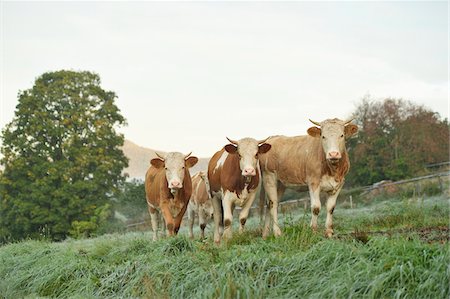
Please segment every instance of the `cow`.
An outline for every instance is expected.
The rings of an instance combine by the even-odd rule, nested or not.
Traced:
[[[152,229],[154,233],[153,240],[158,240],[158,216],[157,214],[158,210],[162,213],[169,236],[176,235],[180,227],[182,219],[187,208],[192,191],[192,181],[188,169],[192,167],[198,162],[198,158],[193,156],[187,155],[177,152],[168,152],[165,157],[157,154],[158,157],[151,160],[151,165],[146,173],[145,180],[145,186],[146,198],[151,219]]]
[[[345,144],[346,140],[357,132],[358,127],[349,121],[343,121],[336,118],[320,122],[310,121],[315,125],[307,130],[308,135],[291,137],[281,136],[270,137],[266,142],[272,145],[272,150],[260,156],[260,163],[262,174],[263,187],[268,198],[263,233],[264,239],[268,235],[270,228],[270,222],[273,221],[273,232],[276,237],[282,234],[278,224],[277,208],[279,200],[287,187],[296,187],[307,186],[310,196],[312,217],[310,225],[313,230],[317,230],[317,220],[321,207],[320,192],[327,192],[327,200],[326,204],[327,212],[325,235],[330,238],[333,234],[333,221],[332,217],[335,207],[337,198],[344,184],[344,178],[350,167],[349,159]],[[264,201],[264,192],[261,192],[260,200]]]
[[[196,213],[199,218],[199,224],[201,231],[201,238],[204,239],[204,231],[208,220],[212,218],[213,212],[209,183],[206,172],[200,171],[192,177],[192,193],[191,198],[189,202],[187,211],[189,220],[189,234],[190,238],[194,238],[193,229],[194,222]]]
[[[230,143],[226,145],[219,151],[214,154],[208,165],[208,177],[210,184],[210,189],[213,203],[215,228],[214,233],[214,241],[219,244],[221,237],[219,231],[219,227],[222,221],[224,225],[223,237],[228,240],[232,235],[232,216],[235,205],[242,207],[239,217],[240,223],[240,231],[243,230],[248,216],[249,210],[255,198],[260,179],[260,172],[258,160],[260,154],[267,153],[272,146],[263,140],[258,141],[252,138],[244,138],[237,141],[227,138]]]

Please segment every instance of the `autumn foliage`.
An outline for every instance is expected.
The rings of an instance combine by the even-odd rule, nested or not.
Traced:
[[[449,160],[449,124],[447,119],[442,120],[439,114],[426,108],[401,99],[386,99],[382,101],[374,101],[366,96],[357,107],[353,115],[354,121],[359,127],[359,132],[357,137],[349,141],[349,147],[351,162],[351,170],[346,181],[351,185],[368,185],[383,180],[397,180],[416,176],[426,172],[426,164],[443,162]]]

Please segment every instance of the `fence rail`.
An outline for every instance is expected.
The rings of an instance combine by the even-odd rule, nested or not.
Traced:
[[[387,183],[379,185],[372,185],[354,188],[342,191],[350,193],[361,191],[361,192],[365,193],[369,192],[373,190],[382,189],[391,186],[405,184],[433,178],[439,178],[446,176],[450,176],[450,171],[445,171],[447,172],[442,172],[434,174],[407,179],[394,182]],[[283,201],[279,203],[280,211],[287,207],[294,205],[298,205],[302,202],[306,206],[310,198],[300,198],[291,200]],[[126,226],[127,229],[141,225],[147,224],[149,220],[145,220],[140,222],[135,223],[131,223]],[[250,209],[253,211],[258,209],[258,206],[254,206]],[[236,211],[239,211],[240,207],[236,207]],[[440,182],[441,190],[442,188],[442,183]],[[352,201],[352,197],[350,195],[350,201]],[[450,163],[450,162],[443,162],[446,163]]]

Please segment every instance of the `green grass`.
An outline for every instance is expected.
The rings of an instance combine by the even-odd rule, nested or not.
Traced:
[[[291,217],[282,217],[284,235],[279,238],[270,237],[266,241],[261,238],[256,219],[249,219],[250,229],[241,235],[236,233],[230,241],[217,246],[209,238],[205,240],[189,240],[184,232],[179,236],[152,242],[150,232],[105,235],[94,239],[73,240],[57,243],[41,241],[27,241],[0,246],[0,294],[5,298],[41,297],[76,298],[350,298],[449,298],[450,258],[448,242],[441,244],[440,240],[424,240],[414,229],[422,227],[449,226],[449,200],[440,196],[423,201],[379,202],[371,207],[349,210],[337,208],[335,213],[336,237],[332,239],[324,239],[323,232],[313,233],[308,227],[309,215],[292,212]],[[396,231],[396,234],[370,234],[374,231]],[[367,234],[364,240],[354,234],[362,231]],[[320,219],[323,228],[324,219],[323,214]]]

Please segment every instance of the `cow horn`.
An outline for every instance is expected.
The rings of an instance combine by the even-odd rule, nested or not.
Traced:
[[[164,155],[162,155],[156,151],[155,152],[156,156],[161,159],[164,160],[166,159],[162,156]]]
[[[185,156],[185,160],[186,159],[192,154],[192,150],[190,153]]]
[[[258,143],[258,144],[262,144],[266,142],[270,137],[271,136],[268,137],[263,140],[259,140]]]
[[[355,118],[351,118],[348,120],[344,121],[344,126],[352,122]]]
[[[229,142],[235,145],[238,145],[238,142],[231,139],[227,137],[226,137]]]
[[[316,122],[310,119],[308,120],[315,125],[320,127],[322,125],[318,122]]]

